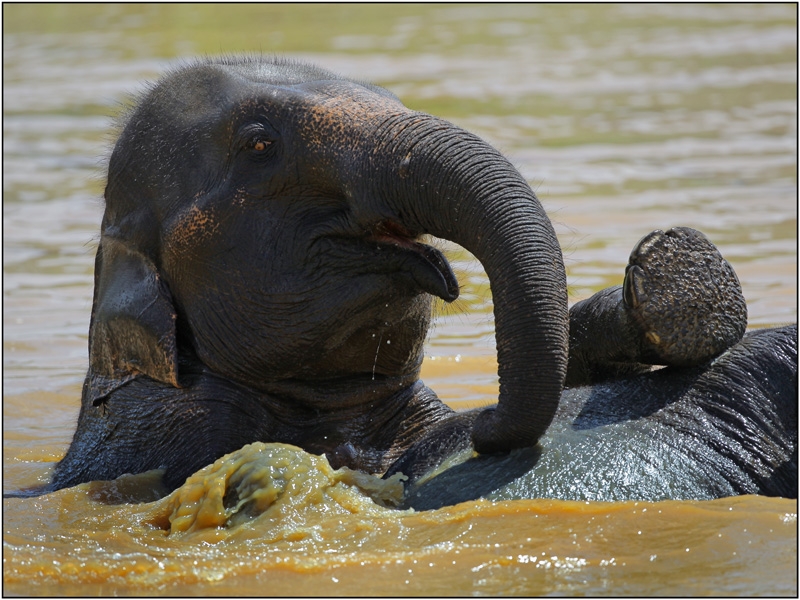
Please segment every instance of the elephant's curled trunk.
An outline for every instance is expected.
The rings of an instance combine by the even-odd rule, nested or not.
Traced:
[[[481,139],[441,119],[409,111],[384,120],[367,157],[368,171],[363,177],[380,218],[396,219],[412,230],[456,242],[474,254],[486,269],[493,295],[500,390],[498,405],[480,415],[473,430],[473,441],[478,452],[494,452],[534,445],[549,425],[558,405],[567,366],[568,322],[566,279],[562,256],[553,227],[530,186],[507,159]]]

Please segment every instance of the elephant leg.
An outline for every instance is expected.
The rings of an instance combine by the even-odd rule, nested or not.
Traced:
[[[475,420],[480,413],[480,409],[462,412],[454,412],[441,402],[430,389],[424,388],[425,394],[430,394],[431,406],[438,404],[447,409],[449,415],[438,411],[438,419],[419,437],[388,467],[383,476],[386,479],[397,473],[402,473],[408,478],[405,483],[407,494],[427,479],[429,475],[471,457],[474,452],[471,436],[471,431]]]
[[[703,234],[690,228],[678,227],[665,232],[657,230],[644,237],[632,250],[622,286],[608,288],[574,305],[570,310],[569,363],[565,386],[573,387],[649,371],[652,365],[687,367],[705,363],[735,344],[742,338],[747,324],[747,310],[740,284],[732,267]]]
[[[209,375],[186,375],[187,387],[180,389],[166,386],[146,377],[137,378],[111,393],[101,405],[94,406],[85,392],[76,432],[66,456],[56,465],[49,488],[54,490],[89,481],[114,479],[126,473],[134,474],[156,469],[163,470],[163,484],[167,493],[182,484],[187,476],[222,456],[256,440],[269,439],[274,428],[274,418],[264,410],[258,396],[241,387]]]
[[[311,453],[323,454],[334,469],[344,467],[374,474],[382,474],[386,479],[399,472],[407,476],[406,485],[411,484],[462,450],[472,451],[471,432],[474,421],[480,411],[457,413],[441,401],[431,389],[418,380],[414,385],[397,393],[395,405],[400,409],[382,417],[368,414],[360,424],[357,417],[348,418],[348,426],[329,430],[315,429],[311,438],[295,437],[289,441]],[[305,427],[305,433],[312,429]],[[355,428],[348,427],[354,422]]]

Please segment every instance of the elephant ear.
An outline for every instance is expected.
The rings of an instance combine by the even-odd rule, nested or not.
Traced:
[[[151,260],[119,240],[105,236],[101,240],[96,259],[94,300],[89,335],[89,394],[94,406],[99,405],[109,393],[133,379],[142,375],[179,388],[177,366],[176,313],[170,292]]]

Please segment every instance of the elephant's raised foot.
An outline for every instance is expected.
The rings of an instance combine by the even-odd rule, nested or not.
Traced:
[[[703,234],[691,228],[677,227],[664,232],[656,229],[637,243],[631,253],[623,285],[623,300],[630,319],[640,337],[641,363],[686,366],[702,364],[737,343],[745,332],[747,321],[747,310],[739,281],[733,269],[716,248]]]
[[[638,241],[631,253],[623,285],[605,289],[570,308],[569,362],[566,387],[574,387],[647,372],[655,365],[685,367],[703,364],[737,343],[744,336],[747,320],[747,310],[740,284],[732,267],[703,234],[690,228],[680,227],[666,231],[655,230]]]

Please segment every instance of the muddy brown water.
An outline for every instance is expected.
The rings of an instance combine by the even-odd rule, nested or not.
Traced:
[[[112,140],[110,119],[122,100],[177,60],[207,53],[246,51],[292,55],[388,87],[413,108],[437,114],[483,136],[507,154],[534,187],[554,223],[564,251],[572,302],[620,281],[630,248],[650,229],[684,225],[703,230],[735,266],[748,301],[750,327],[777,325],[797,320],[797,11],[790,5],[417,5],[359,6],[5,5],[3,46],[3,487],[11,490],[44,481],[72,438],[87,357],[86,339],[92,295],[93,259],[102,210],[102,160]],[[278,466],[238,456],[219,466],[221,473],[237,464],[259,465],[264,490],[283,480],[270,509],[258,518],[225,524],[220,507],[204,502],[216,485],[210,476],[182,489],[182,500],[119,504],[127,490],[147,487],[147,478],[85,485],[34,499],[3,500],[4,593],[46,595],[175,594],[341,595],[797,595],[797,501],[750,496],[705,502],[591,503],[538,500],[468,503],[431,512],[400,512],[373,501],[369,485],[333,473],[301,451],[282,448]],[[455,408],[493,403],[497,393],[491,296],[481,265],[460,249],[443,243],[462,283],[462,296],[454,305],[438,307],[422,378]]]

